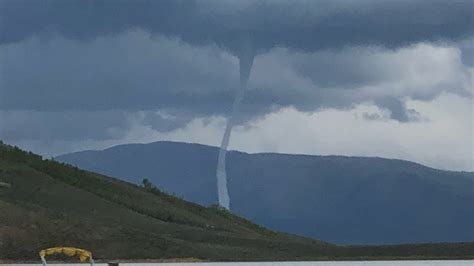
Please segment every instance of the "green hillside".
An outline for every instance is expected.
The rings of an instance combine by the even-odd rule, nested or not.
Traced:
[[[196,258],[206,260],[299,260],[369,258],[401,258],[408,257],[421,258],[474,257],[474,247],[472,243],[374,247],[341,247],[309,239],[271,231],[217,208],[206,208],[163,193],[149,186],[145,188],[108,177],[81,170],[75,167],[48,160],[43,160],[40,156],[0,143],[0,260],[13,260],[17,261],[38,260],[37,250],[53,246],[75,246],[92,250],[96,259],[133,259]]]

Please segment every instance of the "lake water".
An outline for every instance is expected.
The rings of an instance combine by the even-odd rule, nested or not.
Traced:
[[[242,262],[222,263],[218,262],[206,263],[119,263],[123,266],[221,266],[269,266],[273,265],[278,266],[351,266],[422,266],[474,266],[474,260],[458,260],[456,261],[369,261],[371,262],[357,261],[331,262]],[[0,264],[3,266],[40,266],[43,264]],[[53,264],[56,265],[79,266],[85,266],[91,264]],[[97,263],[96,266],[107,266],[107,264]]]

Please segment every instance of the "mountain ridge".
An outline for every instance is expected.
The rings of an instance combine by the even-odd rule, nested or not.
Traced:
[[[282,156],[311,157],[330,157],[352,159],[378,159],[390,161],[402,162],[420,166],[434,170],[457,173],[467,173],[472,174],[474,171],[443,169],[430,166],[417,162],[404,159],[375,156],[342,155],[333,154],[323,155],[317,154],[295,153],[273,152],[248,152],[237,150],[228,149],[228,153],[239,153],[249,155],[278,155]],[[198,146],[215,149],[219,149],[220,147],[211,145],[194,142],[166,141],[153,141],[155,142],[143,143],[130,143],[114,145],[110,147],[102,149],[91,149],[72,152],[68,153],[64,153],[53,157],[55,158],[59,158],[71,155],[78,154],[91,153],[95,153],[114,150],[118,148],[138,146],[143,146],[157,144],[177,144]]]
[[[231,208],[233,212],[272,229],[306,236],[339,244],[394,244],[401,243],[474,241],[474,230],[470,223],[474,223],[474,212],[470,210],[469,204],[474,199],[472,190],[474,173],[439,170],[409,161],[374,157],[302,155],[267,153],[248,153],[231,150],[228,154],[227,168],[229,191],[231,198]],[[217,203],[215,172],[218,148],[206,145],[175,142],[155,142],[148,144],[124,144],[100,151],[81,152],[57,157],[57,159],[90,170],[118,177],[134,183],[145,177],[150,179],[161,189],[205,206]],[[408,232],[403,228],[413,228],[414,232]],[[324,229],[316,231],[315,226]]]

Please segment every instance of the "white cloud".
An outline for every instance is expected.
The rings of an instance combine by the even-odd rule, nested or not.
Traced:
[[[287,108],[235,129],[230,148],[250,152],[276,152],[302,154],[373,156],[403,159],[418,162],[435,168],[473,171],[473,115],[472,111],[473,99],[445,93],[430,102],[414,101],[407,101],[407,106],[416,110],[423,118],[421,122],[403,123],[389,119],[386,111],[370,104],[361,104],[350,110],[327,109],[314,113],[303,113],[291,108]],[[195,142],[213,145],[218,145],[223,129],[223,118],[215,118],[206,124],[202,119],[194,120],[184,128],[165,134],[157,134],[157,139]],[[380,119],[367,120],[363,114],[376,114]]]
[[[299,112],[293,108],[286,108],[235,128],[231,138],[230,149],[252,152],[273,152],[299,154],[369,156],[403,159],[417,162],[433,167],[442,169],[474,171],[474,147],[473,98],[463,97],[449,93],[444,93],[429,102],[411,100],[406,102],[408,108],[414,109],[422,116],[419,122],[403,123],[390,119],[388,111],[369,103],[364,103],[348,110],[326,109],[312,113]],[[196,118],[183,127],[166,133],[158,132],[150,126],[142,123],[143,116],[135,115],[135,120],[130,121],[129,130],[122,139],[106,140],[58,141],[50,140],[34,141],[30,140],[13,143],[37,151],[48,151],[44,154],[48,156],[87,149],[101,149],[120,144],[131,143],[146,143],[161,140],[192,142],[219,146],[226,120],[222,117]]]
[[[425,99],[431,99],[444,91],[463,95],[472,93],[472,70],[463,64],[460,50],[456,47],[439,44],[419,43],[418,44],[394,50],[389,50],[376,47],[363,47],[347,48],[336,52],[324,51],[313,53],[296,53],[283,49],[277,49],[256,58],[250,81],[250,88],[265,88],[265,93],[279,97],[294,97],[299,99],[313,96],[316,103],[322,102],[327,106],[339,106],[348,102],[357,103],[375,98],[386,97]],[[323,100],[316,98],[327,96]]]

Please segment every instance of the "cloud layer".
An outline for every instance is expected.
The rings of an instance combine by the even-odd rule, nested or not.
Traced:
[[[80,43],[61,38],[45,41],[35,38],[21,43],[0,48],[2,67],[0,82],[0,110],[70,111],[75,110],[87,111],[124,110],[129,111],[160,110],[189,118],[228,114],[238,83],[238,62],[234,56],[215,46],[191,46],[181,41],[134,31],[116,36],[102,37],[90,42]],[[323,51],[311,53],[293,52],[283,48],[272,50],[256,58],[241,113],[241,121],[247,121],[283,107],[292,106],[298,110],[312,112],[324,107],[348,108],[363,102],[372,102],[391,111],[393,120],[410,121],[410,113],[403,104],[404,98],[429,100],[445,91],[472,98],[472,68],[464,65],[461,52],[457,47],[440,44],[421,43],[390,51],[379,47],[365,47],[347,48],[337,51]],[[184,123],[190,119],[180,119]]]
[[[238,57],[244,45],[250,45],[256,56],[238,122],[241,126],[234,148],[252,150],[249,144],[262,150],[385,156],[410,159],[450,169],[469,169],[472,160],[462,148],[456,148],[461,152],[448,150],[449,145],[458,147],[457,139],[467,140],[465,127],[472,126],[472,115],[457,119],[449,114],[450,110],[467,110],[464,105],[473,103],[473,51],[474,32],[472,11],[473,1],[416,0],[412,1],[274,1],[74,1],[70,0],[24,1],[2,0],[0,4],[0,138],[49,155],[85,148],[98,148],[129,141],[150,141],[167,138],[216,144],[221,136],[222,118],[228,116],[239,81]],[[330,128],[335,140],[340,139],[332,126],[337,125],[342,130],[358,129],[357,134],[374,137],[373,132],[389,137],[377,144],[378,150],[368,150],[366,146],[334,143],[328,148],[318,141],[329,136],[317,131],[312,139],[304,132],[312,132],[312,123],[318,128]],[[262,137],[263,133],[271,135],[277,124],[300,129],[288,132],[290,139],[320,143],[311,151],[292,141],[292,145],[278,144],[285,141],[284,137]],[[441,142],[438,132],[445,132],[451,141],[436,150],[426,143],[419,152],[413,151],[414,139],[427,135],[426,140]],[[422,155],[429,152],[440,155],[438,160]],[[368,140],[359,136],[355,141],[368,145]],[[352,121],[355,111],[358,120]]]
[[[314,51],[322,49],[335,49],[351,45],[370,45],[374,44],[392,48],[422,41],[451,40],[461,39],[473,33],[472,1],[466,0],[449,1],[439,0],[418,0],[384,1],[373,0],[353,1],[328,0],[312,1],[303,0],[291,1],[249,1],[210,1],[204,0],[188,1],[174,0],[152,1],[140,0],[134,1],[80,0],[51,0],[41,1],[27,0],[21,1],[5,0],[0,3],[1,28],[0,43],[9,43],[21,41],[33,35],[58,33],[67,38],[79,40],[89,40],[102,36],[121,33],[130,29],[141,29],[157,35],[173,36],[192,44],[204,45],[216,44],[235,53],[240,50],[241,40],[250,40],[256,50],[263,52],[278,46],[307,51]]]

